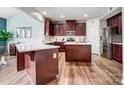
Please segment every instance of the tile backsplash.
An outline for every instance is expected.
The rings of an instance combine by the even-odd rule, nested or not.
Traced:
[[[117,34],[115,31],[112,31],[112,37],[111,38],[113,43],[122,43],[122,35]]]
[[[72,38],[76,40],[79,40],[84,41],[85,40],[86,42],[86,36],[45,36],[44,40],[45,42],[49,41],[47,42],[54,41],[59,41],[57,42],[61,41],[59,42],[63,41],[67,41],[68,38]]]

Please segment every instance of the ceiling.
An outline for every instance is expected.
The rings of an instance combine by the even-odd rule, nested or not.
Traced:
[[[11,7],[0,7],[0,16],[1,18],[5,18],[6,19],[16,15],[20,12],[18,9]]]
[[[41,13],[45,12],[44,11],[48,13],[45,15],[44,16],[51,19],[51,20],[56,21],[72,20],[84,20],[94,18],[100,17],[101,16],[108,12],[108,7],[35,7],[35,9],[36,9]],[[60,17],[61,13],[64,17],[62,18]],[[84,15],[86,14],[88,15],[85,19]]]

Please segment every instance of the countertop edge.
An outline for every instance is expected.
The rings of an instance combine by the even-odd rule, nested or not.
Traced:
[[[60,48],[60,46],[50,45],[43,45],[45,46],[49,46],[47,47],[42,47],[42,45],[40,49],[40,47],[35,49],[36,48],[30,49],[20,50],[20,46],[18,45],[16,45],[17,50],[21,53],[22,52],[28,52],[41,50],[53,49]],[[27,47],[28,47],[28,46],[27,45]]]

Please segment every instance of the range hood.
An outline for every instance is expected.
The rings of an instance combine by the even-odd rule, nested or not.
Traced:
[[[66,31],[66,36],[75,36],[75,31]]]

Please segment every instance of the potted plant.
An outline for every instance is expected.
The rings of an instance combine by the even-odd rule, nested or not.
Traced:
[[[9,40],[12,36],[12,33],[7,31],[8,30],[0,30],[0,40],[7,41],[5,40]]]
[[[0,30],[0,54],[3,55],[5,53],[6,49],[6,41],[10,39],[12,37],[12,33],[7,31],[8,30]],[[4,58],[4,56],[2,56],[1,59],[1,64],[4,63],[2,64],[6,64]]]
[[[0,54],[1,54],[5,53],[6,49],[6,41],[10,39],[12,37],[12,33],[7,31],[8,30],[0,30]]]

